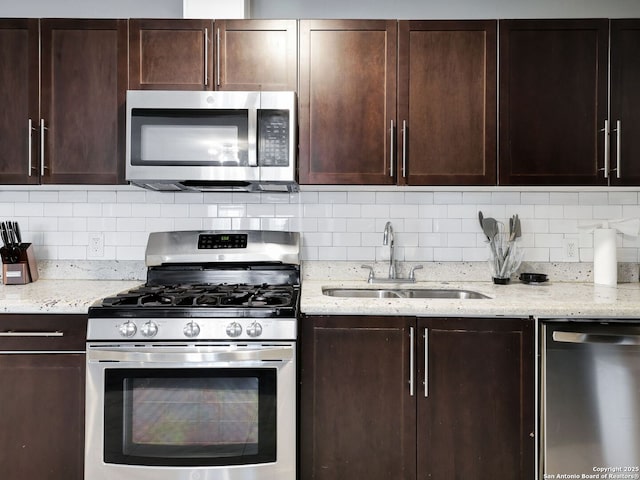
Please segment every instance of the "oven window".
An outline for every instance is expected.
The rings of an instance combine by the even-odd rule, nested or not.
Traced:
[[[176,165],[195,166],[199,165],[210,166],[248,166],[248,122],[249,115],[247,110],[183,110],[133,109],[131,119],[131,165]]]
[[[105,374],[105,445],[104,458],[106,463],[157,466],[194,466],[241,465],[274,462],[276,458],[276,369],[106,369]]]

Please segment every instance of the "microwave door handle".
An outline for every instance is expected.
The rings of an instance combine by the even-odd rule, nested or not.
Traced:
[[[257,144],[257,109],[249,109],[248,112],[248,165],[251,167],[258,167]]]

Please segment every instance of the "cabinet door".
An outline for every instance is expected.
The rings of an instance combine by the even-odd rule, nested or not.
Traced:
[[[123,20],[41,20],[42,61],[41,117],[44,121],[44,157],[39,160],[44,169],[40,176],[43,183],[117,184],[124,181],[124,116],[127,81],[127,22]]]
[[[220,90],[284,90],[293,91],[297,90],[297,20],[221,20],[215,22],[217,46],[216,88]]]
[[[640,43],[640,20],[636,19],[611,20],[611,114],[610,118],[611,140],[611,169],[617,169],[611,172],[611,178],[612,184],[633,186],[640,185],[640,88],[640,57],[638,50]]]
[[[418,377],[419,381],[417,434],[418,456],[418,478],[437,480],[467,479],[492,480],[500,478],[534,480],[535,423],[534,403],[534,350],[533,321],[505,319],[418,319]]]
[[[26,354],[0,354],[0,478],[27,480],[82,480],[84,459],[84,412],[85,354]]]
[[[396,114],[396,70],[397,22],[377,20],[300,20],[299,146],[299,178],[301,184],[395,184],[395,172],[392,166],[395,153],[394,137]]]
[[[414,320],[400,317],[308,317],[301,320],[301,401],[300,410],[301,480],[365,479],[370,480],[415,479],[415,397],[411,396],[410,385],[413,350],[411,344]]]
[[[30,127],[37,128],[39,121],[38,89],[39,65],[39,40],[38,19],[2,19],[0,25],[0,97],[0,153],[0,184],[35,184],[39,181],[37,165],[37,136]]]
[[[606,180],[601,170],[604,166],[604,135],[602,131],[607,111],[608,21],[603,19],[572,19],[568,20],[505,20],[500,22],[500,126],[499,183],[507,185],[590,185],[605,184]]]
[[[132,19],[129,23],[129,89],[186,90],[213,90],[213,55],[212,46],[213,20],[151,19]]]
[[[496,78],[496,21],[400,21],[399,25],[398,134],[398,183],[412,185],[494,185],[496,181],[496,93],[497,89]]]

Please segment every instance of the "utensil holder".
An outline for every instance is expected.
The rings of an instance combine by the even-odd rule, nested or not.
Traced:
[[[25,284],[30,282],[28,264],[24,262],[19,263],[9,264],[3,264],[2,273],[3,282],[5,285],[18,284]]]
[[[18,246],[19,250],[18,259],[17,263],[5,263],[2,267],[2,277],[4,285],[17,284],[25,284],[36,281],[39,278],[36,259],[32,243],[23,243]]]

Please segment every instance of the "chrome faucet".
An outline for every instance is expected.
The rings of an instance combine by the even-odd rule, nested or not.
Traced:
[[[387,221],[384,228],[383,237],[383,245],[388,245],[390,250],[389,265],[389,270],[388,279],[396,279],[397,277],[395,258],[394,245],[394,233],[392,225],[390,221]]]
[[[412,283],[416,282],[415,274],[415,270],[423,268],[422,265],[415,265],[411,267],[408,278],[402,278],[398,277],[395,256],[395,244],[394,231],[391,222],[387,221],[384,228],[383,237],[383,245],[388,246],[390,251],[389,264],[388,278],[375,278],[374,267],[370,265],[363,265],[360,267],[369,270],[367,281],[369,283]]]

